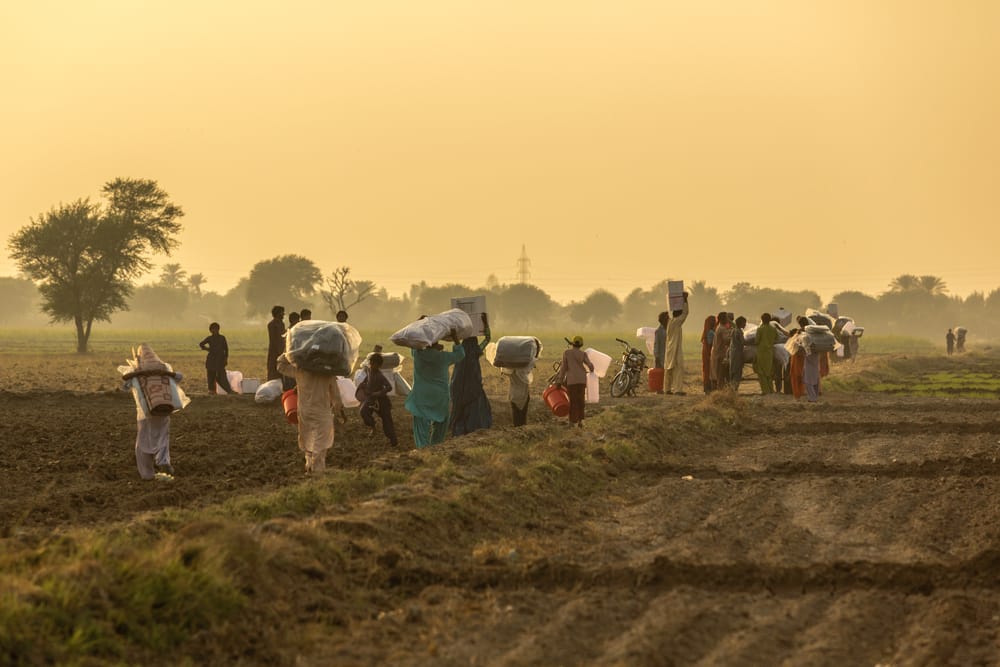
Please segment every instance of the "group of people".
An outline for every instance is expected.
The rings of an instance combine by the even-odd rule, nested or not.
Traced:
[[[440,341],[423,349],[413,349],[413,384],[404,404],[413,417],[413,435],[416,446],[422,448],[443,442],[449,431],[456,436],[492,426],[491,406],[485,393],[479,360],[491,338],[488,320],[485,313],[482,317],[484,335],[467,337],[446,350]],[[281,378],[285,391],[295,386],[297,395],[298,444],[305,456],[306,471],[310,473],[324,470],[326,452],[332,447],[334,436],[334,415],[347,422],[336,377],[316,374],[295,367],[284,353],[285,345],[284,308],[275,305],[268,327],[269,341],[267,360],[268,380]],[[381,423],[383,432],[391,445],[398,444],[390,397],[394,387],[381,371],[384,363],[381,345],[376,345],[374,351],[365,358],[366,373],[356,387],[355,396],[360,403],[360,417],[372,436],[377,432],[376,417]],[[516,417],[527,413],[527,392],[520,401],[521,376],[512,379],[512,408]],[[335,316],[338,322],[347,322],[347,312],[341,311]],[[304,312],[297,321],[290,318],[290,327],[309,316]],[[451,331],[452,341],[459,341],[457,332]],[[518,392],[517,406],[513,397]]]
[[[821,378],[829,374],[829,351],[816,351],[812,346],[803,344],[807,339],[806,327],[812,323],[804,315],[797,318],[795,328],[787,329],[768,313],[763,313],[755,333],[756,354],[752,366],[756,373],[762,395],[781,393],[792,395],[797,399],[806,396],[809,402],[818,401]],[[748,320],[742,316],[734,318],[732,313],[721,312],[706,317],[701,337],[703,389],[705,393],[725,389],[739,390],[743,373],[746,344],[744,333]],[[791,358],[787,364],[776,363],[773,352],[780,333],[787,338],[786,346]]]

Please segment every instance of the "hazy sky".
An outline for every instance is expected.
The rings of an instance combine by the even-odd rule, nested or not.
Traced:
[[[953,294],[1000,287],[1000,1],[877,0],[422,1],[33,0],[0,4],[0,276],[17,272],[5,251],[9,234],[58,202],[97,196],[102,184],[115,177],[154,178],[186,211],[180,249],[169,260],[208,277],[206,288],[225,292],[259,260],[292,252],[312,258],[325,274],[342,263],[397,294],[416,281],[482,284],[489,273],[510,282],[522,244],[527,244],[534,282],[565,302],[603,286],[621,294],[671,276],[727,288],[736,281],[793,289],[814,288],[825,298],[845,288],[877,293],[901,272],[944,276]]]

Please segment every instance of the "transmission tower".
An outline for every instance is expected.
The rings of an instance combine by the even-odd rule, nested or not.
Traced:
[[[521,283],[527,283],[530,277],[530,260],[527,255],[525,245],[522,245],[522,252],[517,261],[518,268],[517,273],[518,281]]]

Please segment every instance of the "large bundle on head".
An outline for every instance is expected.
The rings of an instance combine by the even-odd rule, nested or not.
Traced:
[[[541,342],[534,336],[504,336],[497,341],[495,355],[489,362],[494,366],[500,368],[523,368],[531,364],[541,352]]]
[[[830,316],[811,308],[806,310],[806,315],[814,324],[826,326],[829,329],[833,329],[836,320]]]
[[[962,336],[967,335],[967,330],[965,327],[959,326],[960,327],[955,327],[954,331],[956,335]]]
[[[142,343],[133,353],[133,357],[126,360],[126,365],[118,367],[134,397],[139,418],[143,419],[149,416],[166,416],[186,406],[190,401],[181,389],[177,386],[176,379],[177,375],[169,364],[164,363],[148,344]]]
[[[286,336],[286,355],[289,361],[299,369],[323,375],[349,376],[356,361],[362,337],[353,326],[344,323],[315,320],[306,320],[298,323],[291,328]]]
[[[439,314],[426,317],[410,324],[393,334],[390,339],[394,344],[415,349],[424,349],[440,341],[450,339],[452,330],[456,331],[459,340],[453,342],[460,342],[466,338],[476,335],[476,331],[468,314],[457,308]]]
[[[786,328],[791,322],[793,314],[792,312],[779,306],[779,309],[771,314],[773,319],[777,320],[780,325]]]
[[[819,352],[830,352],[834,350],[837,341],[831,330],[826,326],[817,324],[805,326],[804,333],[799,337],[801,338],[800,345],[808,351]]]
[[[366,368],[370,367],[370,359],[375,354],[380,354],[382,358],[382,370],[389,370],[396,369],[402,365],[403,359],[400,354],[395,352],[387,353],[377,353],[373,352],[368,354],[367,354],[362,364],[362,368]]]

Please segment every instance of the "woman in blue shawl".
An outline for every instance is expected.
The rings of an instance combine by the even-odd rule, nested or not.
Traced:
[[[491,334],[485,312],[482,316],[484,337],[481,343],[476,336],[469,337],[462,341],[465,354],[464,358],[456,363],[453,371],[450,390],[452,411],[450,420],[452,433],[455,437],[492,426],[491,406],[483,388],[480,359],[486,346],[490,342]]]

